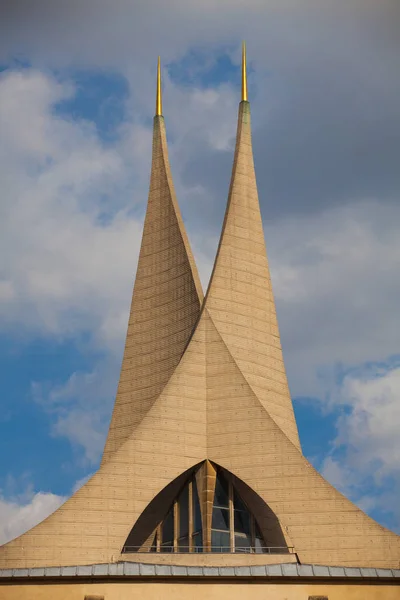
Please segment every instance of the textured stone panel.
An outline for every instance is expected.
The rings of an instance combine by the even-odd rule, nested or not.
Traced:
[[[152,166],[148,204],[131,307],[125,348],[115,405],[104,453],[103,461],[109,458],[133,432],[162,391],[175,369],[187,344],[199,314],[202,295],[201,287],[176,198],[170,170],[164,122],[163,116],[156,116],[154,122]]]
[[[240,106],[235,154],[228,203],[219,247],[212,277],[207,294],[206,306],[214,323],[246,381],[255,392],[259,401],[291,441],[300,449],[300,444],[289,390],[283,363],[276,313],[274,307],[271,281],[266,253],[255,175],[251,142],[250,111],[248,102],[242,102]],[[221,301],[226,298],[227,310],[221,310]],[[273,359],[267,359],[272,353]]]

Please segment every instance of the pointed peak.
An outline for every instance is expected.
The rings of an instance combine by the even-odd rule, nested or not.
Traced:
[[[243,59],[242,100],[239,106],[236,144],[229,195],[219,246],[204,305],[230,353],[253,392],[275,422],[296,447],[300,449],[298,433],[284,365],[270,274],[265,245],[254,166],[251,138],[250,104],[247,100],[246,87],[246,56],[244,47]]]
[[[246,44],[244,40],[242,43],[242,95],[241,100],[247,102],[248,100],[247,85],[247,75],[246,54]]]
[[[203,296],[200,282],[175,193],[169,161],[165,125],[162,115],[160,65],[160,60],[158,66],[156,115],[153,124],[152,162],[149,194],[137,269],[119,384],[112,418],[103,456],[103,463],[107,462],[112,454],[124,443],[141,422],[156,400],[167,383],[180,360],[191,336],[199,315]]]
[[[161,78],[161,67],[160,56],[158,57],[157,70],[157,81],[156,102],[156,116],[161,116],[162,114],[162,99]]]

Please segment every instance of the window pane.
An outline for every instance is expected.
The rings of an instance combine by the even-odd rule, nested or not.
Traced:
[[[229,487],[228,483],[226,479],[221,472],[217,471],[217,476],[214,501],[214,506],[225,507],[229,507]]]
[[[237,510],[247,511],[248,510],[246,506],[235,489],[234,490],[234,509]]]
[[[239,553],[242,552],[250,552],[251,543],[249,537],[245,535],[235,534],[235,552]]]
[[[183,537],[178,540],[178,547],[181,552],[189,552],[189,538],[187,537]]]
[[[255,522],[255,551],[258,553],[274,552],[274,549],[270,548],[268,549],[266,548],[267,544],[266,544],[260,529],[256,521]],[[275,551],[280,552],[279,548]]]
[[[230,537],[229,532],[216,531],[212,530],[211,535],[212,552],[230,552]]]
[[[250,514],[246,511],[240,511],[234,510],[234,528],[235,532],[248,534],[249,535],[251,534],[250,523]]]
[[[197,532],[193,537],[193,543],[196,549],[197,548],[198,550],[196,551],[202,552],[203,540],[202,536],[202,532]]]
[[[189,523],[188,504],[189,496],[188,483],[180,494],[178,502],[179,504],[179,537],[183,537],[188,536],[189,530]]]
[[[173,507],[172,507],[164,520],[162,528],[162,542],[163,544],[170,543],[168,544],[173,544],[174,535],[173,526]]]
[[[167,543],[169,544],[162,544],[160,548],[160,552],[165,553],[173,553],[174,549],[173,550],[173,546],[171,542]]]
[[[193,519],[194,517],[193,530],[195,532],[201,532],[202,530],[201,513],[199,500],[196,482],[195,478],[193,478]]]
[[[157,535],[156,533],[152,542],[151,549],[150,547],[150,552],[156,552],[156,545]]]
[[[258,553],[262,553],[267,552],[266,548],[264,547],[265,545],[263,539],[256,537],[255,540],[255,552]]]
[[[212,520],[212,528],[222,530],[229,530],[229,509],[217,508],[214,505],[213,509]]]

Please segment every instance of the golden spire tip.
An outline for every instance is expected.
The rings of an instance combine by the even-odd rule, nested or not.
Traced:
[[[156,104],[156,116],[161,116],[162,114],[162,100],[161,79],[161,69],[160,56],[158,57],[157,72],[157,83]]]
[[[246,57],[246,44],[244,40],[242,43],[242,101],[248,101],[247,86],[247,78]]]

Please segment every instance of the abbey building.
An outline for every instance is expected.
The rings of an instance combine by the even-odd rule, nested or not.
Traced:
[[[55,598],[121,600],[130,598],[307,599],[311,598],[400,599],[400,537],[376,523],[334,488],[313,467],[303,455],[285,371],[258,198],[251,139],[250,106],[247,97],[245,48],[242,69],[242,100],[239,105],[236,145],[226,212],[210,284],[204,296],[174,190],[162,112],[160,66],[158,74],[149,196],[120,376],[112,418],[100,468],[90,480],[50,517],[23,535],[0,548],[0,597],[5,600]]]

